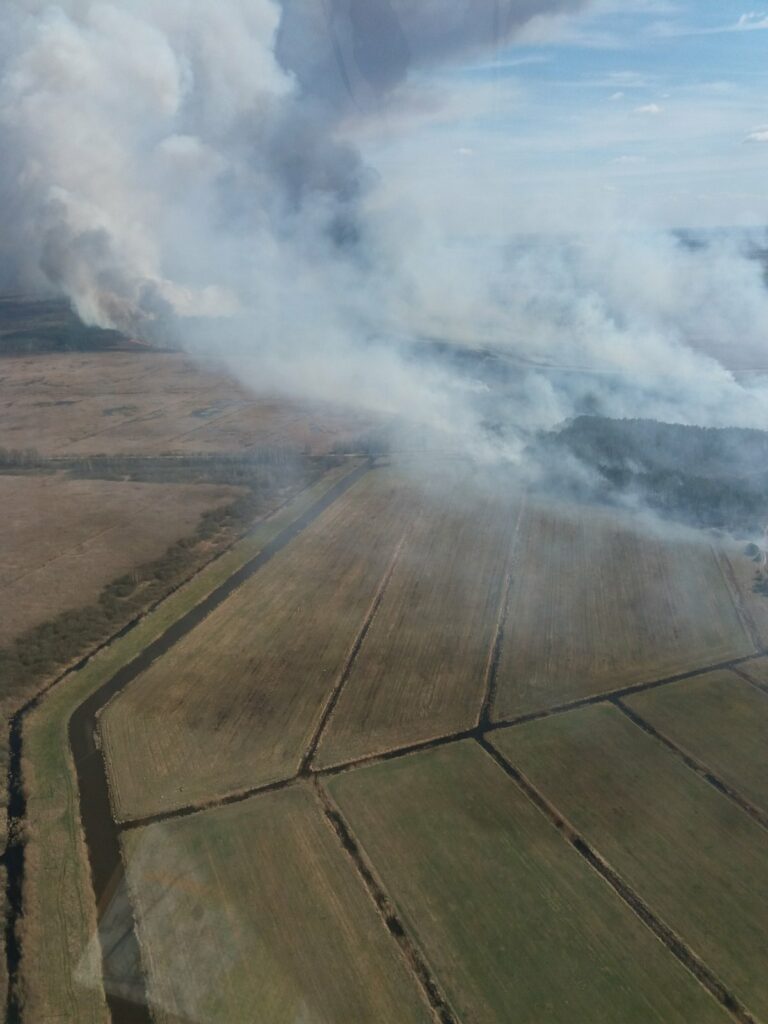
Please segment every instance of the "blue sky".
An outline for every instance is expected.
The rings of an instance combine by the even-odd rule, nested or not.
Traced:
[[[753,9],[731,0],[693,4],[660,0],[595,0],[576,14],[536,18],[511,45],[456,66],[432,71],[409,83],[391,112],[361,130],[367,154],[398,199],[440,217],[456,234],[505,235],[511,230],[565,230],[595,226],[676,226],[765,225],[768,219],[768,7]]]

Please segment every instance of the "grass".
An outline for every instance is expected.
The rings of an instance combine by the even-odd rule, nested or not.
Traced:
[[[387,470],[376,470],[357,484],[286,549],[234,593],[199,626],[132,683],[102,713],[100,724],[116,812],[120,818],[141,817],[187,804],[201,802],[292,776],[300,763],[408,520],[408,495]]]
[[[205,511],[229,505],[244,492],[230,487],[202,485],[173,485],[69,479],[58,475],[33,477],[0,476],[0,503],[5,513],[0,525],[0,549],[9,553],[0,571],[1,603],[0,644],[9,644],[15,637],[65,611],[75,609],[96,601],[104,585],[150,561],[159,560],[172,543],[194,534]]]
[[[327,786],[442,985],[459,1019],[484,1024],[572,1024],[588,1020],[592,1024],[704,1024],[729,1018],[555,830],[484,751],[472,741],[463,742],[335,776]]]
[[[768,914],[764,897],[768,889],[768,835],[747,814],[689,769],[677,756],[610,705],[598,705],[494,733],[493,744],[534,784],[658,915],[759,1019],[768,1014],[768,977],[765,970],[765,942]]]
[[[295,1024],[300,1021],[347,1024],[427,1024],[432,1018],[411,975],[344,851],[322,816],[315,795],[303,784],[244,803],[126,833],[124,845],[148,978],[150,1002],[156,1024],[201,1021],[253,1024]]]
[[[768,734],[768,698],[732,672],[715,672],[639,694],[625,700],[626,704],[648,722],[660,733],[709,768],[731,787],[741,793],[756,806],[768,812],[768,760],[766,756],[766,738]]]
[[[91,659],[87,665],[55,687],[25,720],[23,761],[24,783],[28,795],[26,825],[26,860],[21,974],[28,1020],[71,1020],[83,1024],[102,1023],[108,1018],[102,990],[85,987],[73,977],[97,925],[87,861],[80,825],[76,781],[68,747],[67,724],[74,709],[190,609],[244,564],[278,533],[306,511],[356,465],[335,468],[284,507],[162,603],[127,634]]]
[[[529,508],[525,513],[498,674],[498,689],[494,715],[497,720],[511,718],[640,682],[650,681],[754,652],[754,648],[741,625],[720,568],[708,543],[689,531],[665,539],[634,528],[630,517],[591,507]]]
[[[318,749],[317,766],[326,766],[468,728],[475,725],[484,696],[487,661],[497,619],[510,542],[519,510],[501,493],[487,490],[488,480],[476,491],[466,474],[454,480],[452,488],[421,511],[407,539],[379,609]]]

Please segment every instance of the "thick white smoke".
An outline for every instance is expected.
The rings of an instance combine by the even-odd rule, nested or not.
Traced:
[[[448,245],[441,224],[397,204],[398,191],[360,156],[355,133],[414,94],[420,71],[505,42],[531,17],[583,6],[574,0],[283,0],[134,0],[121,2],[6,0],[0,32],[0,193],[5,225],[0,243],[0,286],[65,294],[86,322],[173,340],[209,357],[227,360],[252,385],[340,399],[415,420],[476,451],[493,446],[513,455],[528,430],[549,426],[585,406],[615,415],[653,415],[685,422],[768,425],[768,407],[760,383],[740,384],[731,368],[762,360],[768,300],[760,266],[726,239],[697,250],[666,236],[608,232],[591,239],[511,243],[507,250]],[[426,336],[492,348],[516,360],[512,378],[499,388],[491,414],[486,382],[454,364],[415,358],[408,342]]]

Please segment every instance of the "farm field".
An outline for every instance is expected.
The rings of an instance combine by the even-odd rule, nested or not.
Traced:
[[[752,679],[759,685],[763,687],[768,687],[768,657],[752,659],[743,669],[744,673]]]
[[[753,653],[755,649],[740,622],[724,577],[709,544],[690,532],[662,540],[632,527],[631,517],[590,506],[529,506],[525,511],[518,545],[499,669],[493,717],[498,721],[513,718],[590,696]]]
[[[0,359],[0,436],[5,449],[33,448],[45,455],[155,455],[168,452],[189,453],[237,452],[260,446],[281,445],[305,446],[314,454],[327,453],[335,443],[367,433],[374,424],[370,417],[319,402],[304,403],[270,395],[254,395],[223,372],[204,368],[185,354],[169,352],[112,352],[52,354]]]
[[[475,484],[465,472],[456,471],[448,490],[413,524],[377,613],[318,748],[315,765],[323,767],[474,727],[484,698],[489,651],[496,626],[511,543],[521,507],[506,490],[490,488],[487,477]]]
[[[586,839],[650,907],[718,976],[725,986],[759,1019],[768,1015],[768,977],[764,968],[768,922],[765,895],[768,891],[768,835],[745,812],[688,768],[683,761],[611,705],[597,705],[493,733],[492,743]]]
[[[196,629],[134,681],[103,711],[100,724],[117,815],[121,818],[141,817],[293,776],[298,769],[346,659],[419,501],[386,470],[373,470],[323,514],[310,528],[230,597]]]
[[[625,698],[624,703],[648,722],[660,733],[703,764],[757,807],[768,813],[768,759],[765,754],[768,738],[768,695],[764,694],[732,672],[714,672]]]
[[[768,647],[768,589],[765,585],[765,575],[753,558],[746,553],[744,544],[724,541],[720,556],[724,570],[729,579],[757,641],[761,647]]]
[[[4,551],[0,575],[0,645],[67,609],[84,606],[96,598],[104,585],[141,564],[160,557],[171,543],[194,532],[203,511],[233,502],[242,491],[233,487],[202,484],[153,484],[74,479],[59,474],[48,476],[0,476],[0,506],[4,510],[0,526],[0,550]]]
[[[728,1020],[725,1013],[552,827],[480,746],[471,741],[462,742],[334,776],[327,787],[433,970],[459,1020],[487,1024],[555,1024],[589,1020],[590,1024],[689,1024]]]
[[[336,837],[321,815],[320,805],[308,786],[300,785],[250,801],[125,833],[124,840],[129,886],[133,892],[154,1020],[159,1024],[246,1022],[250,1024],[295,1024],[299,1021],[321,1021],[325,1024],[428,1024],[433,1019],[416,983]]]
[[[24,722],[23,777],[29,789],[26,818],[24,913],[20,923],[22,956],[21,975],[27,1021],[63,1020],[86,1024],[104,1024],[108,1019],[98,960],[93,958],[93,937],[96,933],[96,913],[80,816],[76,780],[67,738],[68,721],[74,709],[276,536],[355,467],[335,468],[254,530],[167,599],[130,631],[91,659],[84,668],[66,680],[66,685],[55,688]],[[38,970],[41,963],[48,965],[45,973]]]

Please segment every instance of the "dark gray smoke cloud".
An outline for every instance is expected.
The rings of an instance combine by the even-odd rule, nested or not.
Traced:
[[[337,109],[364,106],[377,100],[403,82],[413,69],[451,60],[492,47],[500,47],[514,36],[515,31],[535,16],[585,7],[583,0],[423,0],[418,3],[401,0],[284,0],[282,17],[276,40],[276,55],[282,66],[296,75],[305,96],[315,97]]]

